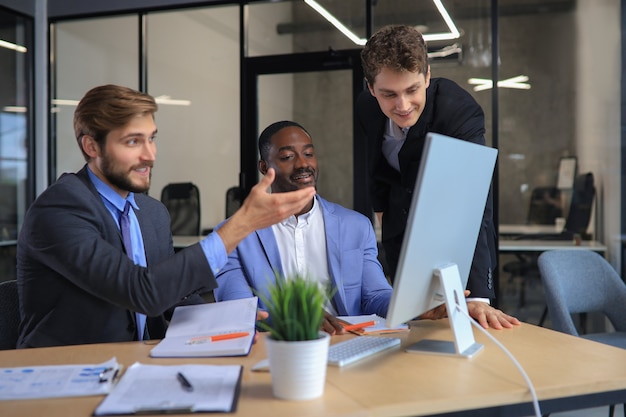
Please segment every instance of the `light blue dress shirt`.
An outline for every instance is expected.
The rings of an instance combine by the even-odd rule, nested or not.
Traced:
[[[134,198],[134,193],[130,192],[126,200],[101,180],[87,167],[88,174],[96,189],[99,193],[105,206],[111,214],[119,229],[120,225],[120,218],[127,200],[134,209],[129,212],[133,262],[137,265],[145,267],[147,266],[143,241],[140,227],[136,216],[134,210],[139,210]],[[139,340],[143,339],[146,320],[146,316],[135,311]]]
[[[134,193],[129,193],[127,199],[123,199],[120,195],[96,176],[87,165],[87,171],[92,182],[99,193],[105,206],[112,216],[119,228],[120,226],[120,218],[127,200],[133,208],[129,213],[132,248],[133,260],[136,265],[146,267],[147,263],[145,255],[145,250],[140,227],[134,210],[140,210],[135,201]],[[217,233],[211,233],[200,242],[201,246],[215,276],[227,262],[228,258],[223,242]],[[146,316],[140,313],[136,313],[139,337],[141,341],[145,325]]]

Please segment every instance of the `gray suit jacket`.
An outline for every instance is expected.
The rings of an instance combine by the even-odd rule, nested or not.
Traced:
[[[121,234],[116,223],[104,205],[84,168],[76,174],[65,174],[38,197],[27,213],[18,239],[17,256],[17,273],[21,320],[18,347],[35,347],[137,340],[133,311],[147,314],[150,336],[156,338],[163,337],[165,327],[164,312],[195,292],[214,288],[217,284],[199,243],[174,255],[168,211],[160,202],[143,194],[135,194],[136,202],[140,209],[136,213],[143,237],[148,267],[136,266],[125,254]]]

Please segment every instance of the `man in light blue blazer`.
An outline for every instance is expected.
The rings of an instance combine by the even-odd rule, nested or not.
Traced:
[[[296,273],[304,274],[325,284],[330,284],[335,294],[326,307],[327,313],[322,329],[330,333],[343,333],[343,328],[334,316],[371,314],[386,315],[392,293],[392,289],[377,258],[378,254],[375,234],[369,219],[357,212],[327,201],[317,194],[303,210],[278,224],[255,232],[246,237],[229,256],[229,260],[217,275],[218,287],[214,292],[217,301],[236,299],[254,296],[254,291],[267,293],[268,284],[274,282],[276,273],[287,276]],[[271,187],[272,194],[316,186],[318,170],[314,147],[310,136],[304,128],[295,122],[283,121],[268,126],[261,134],[259,140],[260,161],[259,169],[262,174],[273,167],[277,176]]]

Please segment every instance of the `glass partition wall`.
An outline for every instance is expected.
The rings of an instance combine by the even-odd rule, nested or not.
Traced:
[[[239,7],[227,6],[151,13],[137,15],[82,19],[53,24],[55,35],[55,54],[53,116],[56,121],[56,174],[80,169],[85,163],[75,141],[72,125],[73,112],[78,101],[87,90],[98,85],[112,83],[139,89],[143,81],[147,86],[147,92],[155,97],[159,106],[156,118],[158,131],[157,142],[157,158],[154,168],[150,196],[160,199],[161,191],[166,184],[177,182],[191,182],[199,186],[201,199],[201,229],[209,229],[224,219],[226,189],[238,184],[239,162]],[[142,64],[140,50],[145,50],[145,79],[141,79]],[[145,33],[140,40],[139,31]]]
[[[33,33],[33,20],[0,7],[0,222],[0,281],[15,279],[15,245],[25,211],[31,200],[33,175],[34,171],[32,155],[33,109],[32,103]]]
[[[202,228],[211,228],[224,218],[225,192],[230,186],[241,185],[245,161],[253,172],[257,153],[255,143],[247,143],[267,124],[280,119],[293,119],[311,130],[320,156],[320,194],[351,208],[361,181],[357,174],[359,144],[352,142],[352,92],[354,77],[352,71],[281,70],[279,57],[303,57],[324,52],[331,58],[339,51],[358,50],[368,35],[383,25],[396,23],[416,25],[428,38],[432,76],[451,78],[473,95],[485,112],[487,143],[500,149],[495,186],[499,223],[520,225],[527,223],[532,190],[557,185],[561,158],[576,157],[578,173],[593,172],[598,193],[588,233],[609,246],[608,257],[614,265],[620,265],[620,161],[619,86],[620,81],[619,0],[598,3],[593,0],[391,0],[366,2],[362,0],[272,1],[249,0],[223,5],[148,12],[138,14],[54,22],[53,98],[76,100],[90,87],[110,81],[136,87],[143,86],[161,102],[157,116],[159,153],[150,194],[158,199],[162,188],[168,182],[191,181],[200,187],[202,198]],[[58,103],[52,107],[56,125],[57,175],[66,170],[75,170],[84,164],[71,133],[71,107]],[[276,62],[277,68],[258,73],[258,101],[246,101],[244,80],[252,65]],[[571,190],[563,187],[555,203],[566,217]],[[245,114],[255,113],[254,123],[246,123]],[[511,259],[501,255],[500,266]],[[503,273],[499,281],[512,279]]]

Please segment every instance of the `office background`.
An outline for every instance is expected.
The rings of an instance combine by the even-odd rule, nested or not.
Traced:
[[[248,187],[254,182],[255,138],[260,128],[278,119],[294,119],[309,129],[316,143],[321,172],[319,192],[327,198],[357,209],[364,207],[358,144],[354,144],[352,104],[359,64],[348,51],[360,49],[301,1],[220,1],[112,0],[103,4],[63,0],[0,0],[1,38],[31,46],[26,53],[0,48],[0,110],[0,183],[2,187],[3,240],[14,240],[27,205],[62,172],[78,170],[84,163],[73,136],[71,120],[75,104],[90,87],[105,83],[117,83],[143,89],[159,99],[158,126],[158,155],[150,194],[158,199],[164,184],[190,180],[200,187],[202,199],[202,228],[209,228],[223,219],[225,191],[234,184]],[[431,59],[432,75],[451,78],[472,93],[487,113],[487,142],[501,149],[497,174],[498,216],[501,223],[524,223],[532,188],[555,184],[560,157],[577,156],[579,172],[593,172],[599,194],[591,227],[595,238],[609,246],[609,260],[619,270],[621,261],[623,187],[622,182],[622,28],[623,0],[488,0],[442,1],[463,35],[455,41],[428,42],[432,53],[448,56]],[[368,18],[374,30],[387,23],[419,24],[426,34],[447,30],[432,0],[319,0],[362,39],[367,37]],[[497,41],[499,51],[497,74],[500,81],[525,74],[531,89],[500,88],[496,97],[490,89],[475,92],[469,78],[490,79],[494,72],[491,46]],[[497,38],[493,39],[493,7],[498,7]],[[245,84],[246,75],[258,73],[255,86]],[[250,88],[258,94],[258,104],[247,99]],[[295,61],[308,63],[309,67],[299,67]],[[308,61],[311,53],[323,54]]]

